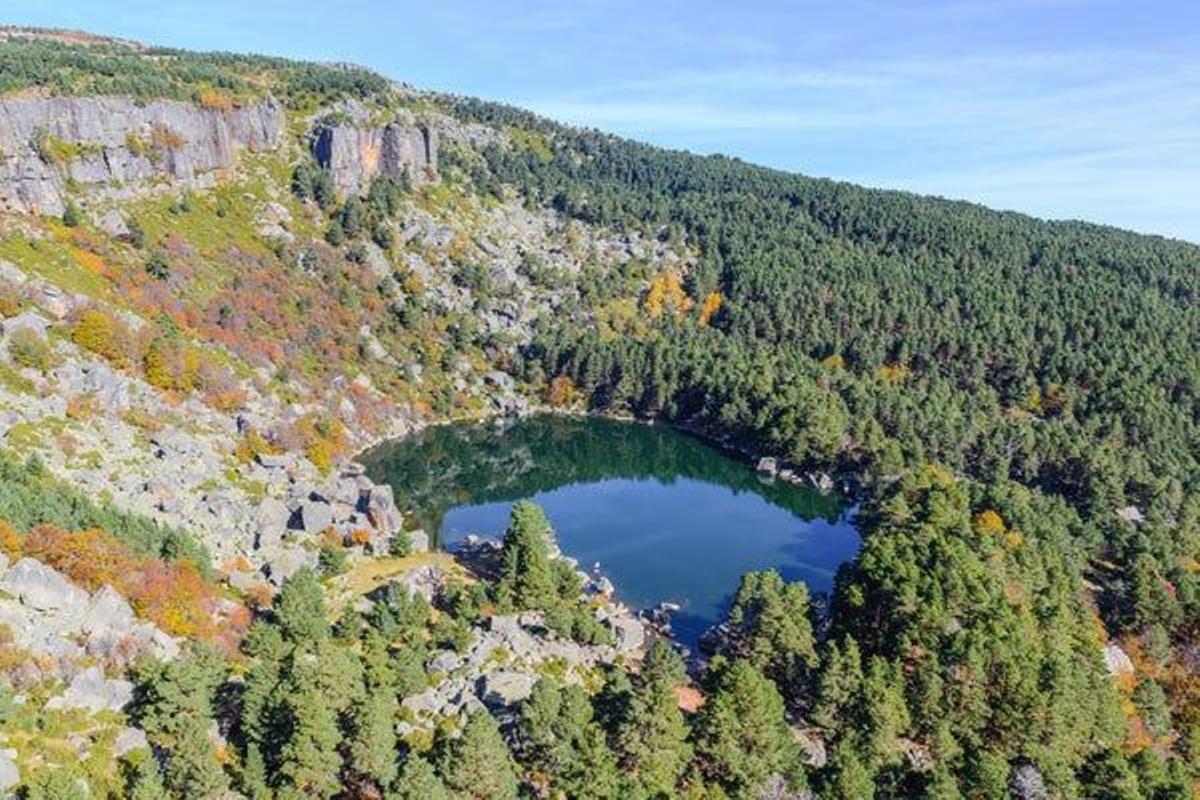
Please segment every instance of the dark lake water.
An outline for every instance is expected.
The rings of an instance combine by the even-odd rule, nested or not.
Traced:
[[[596,561],[616,586],[617,596],[633,607],[650,607],[667,600],[683,607],[672,619],[679,638],[691,644],[704,629],[719,620],[744,571],[775,567],[785,578],[805,580],[812,592],[829,591],[836,567],[856,554],[860,541],[846,507],[836,498],[782,482],[764,482],[750,467],[691,436],[665,426],[541,415],[511,422],[459,424],[430,428],[414,436],[381,445],[362,458],[372,479],[392,484],[399,506],[419,519],[435,545],[446,546],[472,533],[496,537],[503,533],[512,502],[530,498],[543,506],[557,534],[560,547],[587,571]]]

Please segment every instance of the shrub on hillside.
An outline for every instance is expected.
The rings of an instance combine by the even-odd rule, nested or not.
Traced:
[[[124,323],[100,309],[93,308],[83,311],[72,328],[71,337],[76,344],[102,357],[115,366],[122,369],[128,368],[131,362],[130,353],[134,349],[131,334]]]
[[[43,371],[51,366],[53,359],[53,352],[51,347],[39,333],[31,328],[23,327],[11,333],[8,344],[8,351],[14,362],[21,366]]]

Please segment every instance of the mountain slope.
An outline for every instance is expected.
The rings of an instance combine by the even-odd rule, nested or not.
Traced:
[[[811,783],[825,796],[1034,796],[1037,784],[1064,798],[1124,786],[1128,796],[1177,796],[1195,777],[1200,749],[1195,647],[1200,606],[1199,249],[1183,243],[780,173],[729,159],[666,151],[477,100],[423,93],[360,69],[229,54],[198,54],[34,32],[0,41],[0,298],[5,346],[0,366],[0,412],[6,450],[136,516],[30,515],[20,492],[0,503],[9,554],[42,559],[93,591],[99,579],[71,549],[119,554],[124,529],[175,531],[136,552],[138,568],[191,588],[166,605],[196,625],[169,631],[227,648],[187,647],[182,660],[136,671],[140,698],[123,712],[154,744],[156,759],[128,757],[122,774],[108,755],[85,770],[95,792],[159,791],[174,796],[368,796],[445,785],[467,797],[475,779],[574,796],[762,796]],[[422,538],[348,458],[366,444],[451,417],[520,413],[544,405],[667,419],[805,470],[837,472],[863,505],[864,552],[840,574],[827,617],[810,611],[806,592],[757,575],[742,583],[715,661],[697,678],[709,704],[684,718],[676,707],[677,664],[657,648],[631,680],[609,638],[640,643],[640,628],[581,587],[537,544],[546,531],[533,511],[515,515],[506,554],[524,569],[465,581],[439,556],[397,556]],[[323,603],[376,573],[404,581],[327,630]],[[67,659],[25,687],[43,701],[75,667]],[[38,791],[60,756],[26,757],[20,776]],[[127,587],[134,610],[166,625],[163,605]],[[36,525],[111,527],[112,539]],[[492,703],[507,738],[497,739],[479,701]],[[428,585],[434,613],[406,592]],[[560,650],[573,667],[548,667]]]

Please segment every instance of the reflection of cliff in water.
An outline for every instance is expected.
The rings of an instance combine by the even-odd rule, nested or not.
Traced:
[[[580,418],[545,415],[513,421],[457,424],[431,427],[413,436],[380,445],[362,458],[373,480],[389,482],[396,490],[398,504],[417,517],[428,532],[436,535],[446,512],[459,505],[514,501],[571,484],[595,482],[611,478],[652,479],[668,485],[679,478],[690,478],[724,486],[736,492],[750,491],[802,519],[836,521],[843,509],[840,499],[788,483],[764,481],[748,467],[694,437],[668,427],[594,418]]]

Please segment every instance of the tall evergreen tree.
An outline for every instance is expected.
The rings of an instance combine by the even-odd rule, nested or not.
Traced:
[[[617,732],[617,741],[624,768],[631,773],[636,784],[651,798],[674,797],[679,783],[691,760],[693,752],[689,739],[689,731],[679,707],[676,691],[683,668],[678,656],[664,643],[660,641],[653,645],[645,660],[643,672],[630,698]]]
[[[432,764],[419,754],[409,754],[392,789],[385,796],[387,800],[450,800],[450,794],[444,782],[438,775]]]
[[[745,573],[727,616],[727,655],[747,659],[761,672],[774,681],[781,692],[788,697],[799,697],[808,672],[817,662],[812,627],[808,617],[809,605],[807,587],[801,582],[786,583],[775,570]]]
[[[788,777],[794,788],[802,788],[805,784],[795,740],[787,723],[783,701],[774,684],[746,660],[737,660],[718,665],[705,704],[700,713],[696,734],[696,749],[704,772],[735,796],[754,796],[772,775]]]
[[[342,738],[336,713],[322,687],[315,656],[304,654],[292,660],[289,685],[282,702],[282,713],[287,734],[280,749],[278,773],[280,778],[280,796],[286,798],[327,798],[337,794],[341,787],[340,773],[343,763],[339,748]]]
[[[518,794],[518,781],[513,762],[495,719],[487,711],[477,711],[469,717],[459,737],[449,740],[443,751],[440,761],[440,771],[447,787],[453,792],[455,797],[464,800],[515,800]]]
[[[528,501],[519,501],[513,505],[503,544],[501,574],[495,590],[496,598],[503,608],[548,610],[557,604],[557,578],[549,554],[549,544],[552,531],[543,511],[538,505]]]
[[[275,600],[274,609],[278,624],[285,638],[294,643],[314,643],[329,637],[330,631],[324,600],[324,594],[316,574],[310,569],[304,568],[299,570],[285,581]]]

